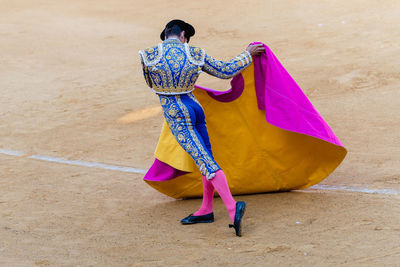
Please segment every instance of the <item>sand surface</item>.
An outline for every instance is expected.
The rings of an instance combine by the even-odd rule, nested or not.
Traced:
[[[400,1],[376,1],[179,1],[68,1],[16,0],[0,2],[0,149],[20,151],[24,154],[14,156],[0,153],[0,266],[333,266],[400,266],[400,99]],[[143,175],[35,160],[29,155],[45,155],[54,157],[146,169],[151,165],[162,122],[158,99],[145,85],[137,51],[159,42],[159,34],[165,23],[174,18],[185,19],[195,26],[197,32],[191,43],[204,48],[210,55],[225,60],[235,56],[253,41],[261,41],[270,46],[350,152],[342,165],[321,184],[365,189],[390,189],[393,194],[374,194],[336,190],[308,190],[297,192],[243,196],[237,198],[248,202],[243,237],[237,238],[228,227],[229,219],[220,198],[215,200],[216,222],[208,225],[181,226],[178,221],[198,208],[202,200],[174,200],[160,194],[142,182]],[[227,83],[203,75],[198,84],[216,87],[225,87]]]

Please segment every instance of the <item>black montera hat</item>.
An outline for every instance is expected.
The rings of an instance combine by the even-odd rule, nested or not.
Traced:
[[[189,38],[195,34],[195,30],[193,26],[181,20],[176,19],[171,21],[164,27],[166,28],[170,28],[175,25],[179,26],[184,32],[185,30],[185,37],[189,39]],[[161,40],[165,41],[165,29],[161,32],[160,36]]]

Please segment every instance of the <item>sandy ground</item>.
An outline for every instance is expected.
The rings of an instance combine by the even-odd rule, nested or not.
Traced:
[[[252,41],[262,41],[268,44],[306,93],[349,151],[347,158],[322,184],[360,188],[400,190],[400,64],[399,42],[400,3],[396,1],[277,1],[151,1],[56,1],[0,0],[0,7],[0,149],[23,151],[25,156],[0,155],[0,266],[9,266],[262,266],[400,266],[400,194],[391,195],[309,189],[299,192],[242,196],[237,198],[248,202],[243,237],[237,238],[228,227],[229,219],[219,198],[215,200],[216,221],[209,225],[180,226],[179,220],[197,208],[201,200],[173,200],[153,190],[142,181],[142,175],[40,161],[27,157],[34,154],[147,169],[151,164],[162,121],[157,98],[146,86],[141,73],[137,51],[158,42],[159,32],[170,19],[179,18],[189,21],[196,27],[197,34],[191,42],[206,49],[209,54],[220,59],[228,59],[239,53]],[[226,86],[226,82],[203,76],[198,84],[211,86]]]

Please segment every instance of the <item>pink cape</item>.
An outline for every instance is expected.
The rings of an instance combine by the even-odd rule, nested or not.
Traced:
[[[311,136],[331,143],[343,147],[343,145],[335,135],[329,126],[313,106],[301,89],[272,52],[264,43],[266,53],[254,58],[254,75],[258,108],[265,111],[266,121],[275,126],[285,130]],[[182,175],[186,173],[156,159],[143,180],[152,181],[167,181]],[[206,90],[214,98],[222,97],[224,102],[228,102],[230,98],[233,100],[240,96],[244,86],[242,76],[239,74],[232,79],[231,84],[232,88],[224,92],[217,91],[196,85],[195,88]],[[260,44],[260,42],[255,42],[254,44]]]

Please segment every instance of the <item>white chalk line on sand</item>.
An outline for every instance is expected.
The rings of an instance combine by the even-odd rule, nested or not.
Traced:
[[[102,169],[118,171],[131,173],[144,174],[148,171],[144,169],[143,169],[120,166],[106,164],[94,162],[90,162],[75,160],[68,160],[60,158],[53,157],[40,155],[33,155],[28,157],[28,158],[35,159],[43,161],[53,162],[71,165],[99,168]]]
[[[332,185],[328,185],[318,184],[313,186],[309,187],[309,189],[328,190],[344,191],[357,192],[386,195],[396,195],[400,194],[400,192],[394,189],[378,189],[360,188],[347,186],[343,186],[337,185],[338,186]]]
[[[51,162],[70,165],[87,167],[103,169],[107,170],[118,171],[127,173],[144,174],[149,170],[146,169],[134,168],[130,167],[113,165],[95,162],[90,162],[78,160],[69,160],[56,157],[41,155],[30,155],[30,156],[26,153],[19,151],[12,150],[0,149],[0,154],[11,156],[20,157],[24,156],[28,158],[42,161]],[[392,189],[374,189],[353,187],[349,186],[333,185],[324,185],[318,184],[308,188],[311,189],[324,190],[345,191],[367,193],[371,194],[390,195],[399,195],[400,193],[398,190]]]
[[[140,174],[144,174],[148,171],[144,169],[123,166],[119,166],[94,162],[90,162],[78,160],[69,160],[56,157],[47,156],[43,155],[31,155],[29,156],[25,153],[20,151],[0,149],[0,154],[3,154],[11,156],[16,156],[20,157],[25,156],[30,159],[34,159],[48,162],[52,162],[70,165],[97,168],[109,170]]]
[[[0,149],[0,153],[3,154],[13,156],[23,156],[27,154],[24,153],[19,151],[9,150],[4,149]]]

